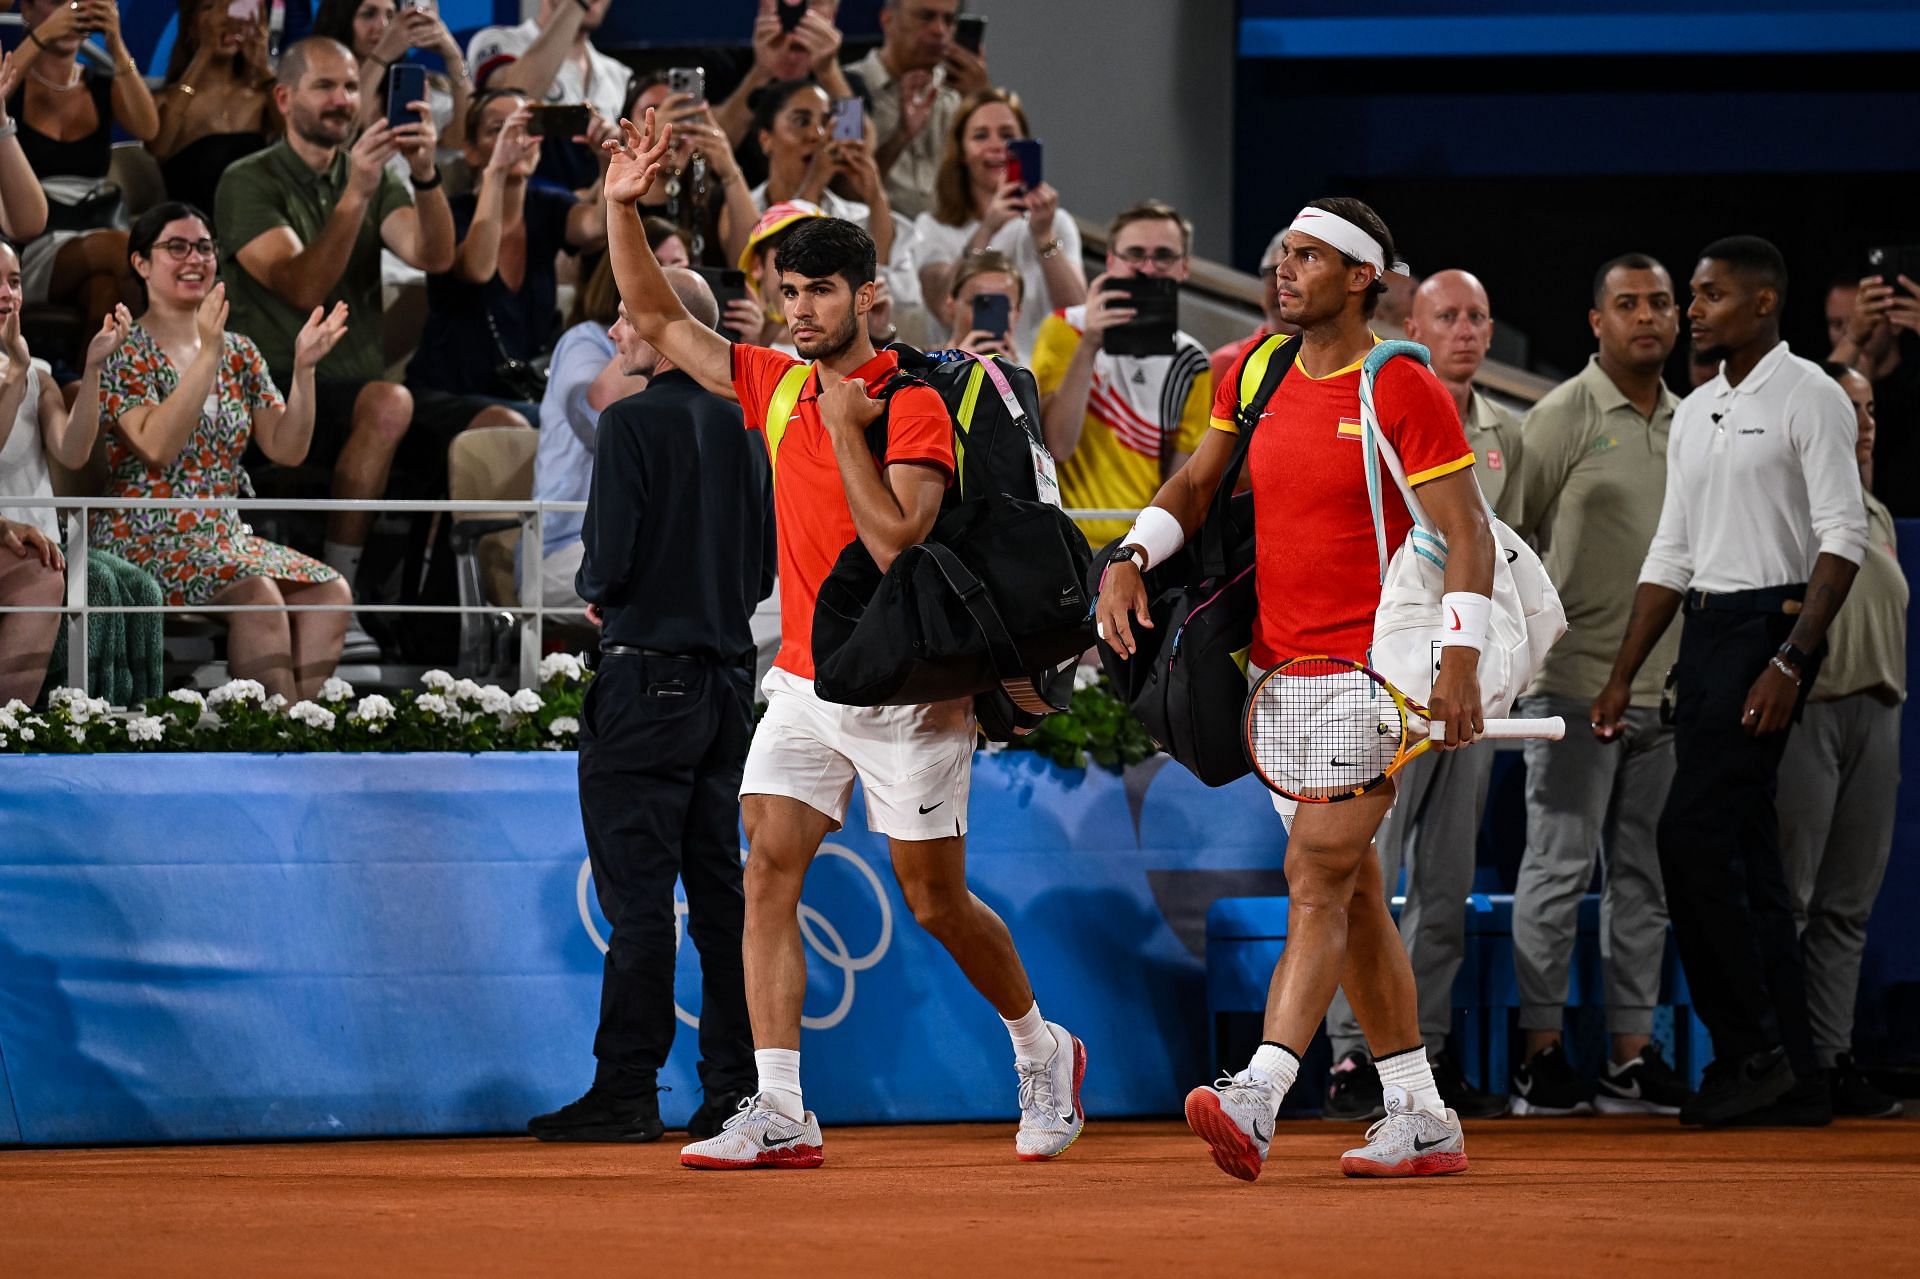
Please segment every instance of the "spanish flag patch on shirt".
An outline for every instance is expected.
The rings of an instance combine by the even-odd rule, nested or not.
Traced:
[[[1337,434],[1338,438],[1359,440],[1363,438],[1362,424],[1358,418],[1342,418],[1337,421]]]

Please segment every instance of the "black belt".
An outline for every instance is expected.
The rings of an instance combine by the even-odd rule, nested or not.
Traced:
[[[1690,589],[1686,594],[1685,607],[1688,612],[1705,610],[1756,613],[1798,614],[1802,608],[1806,588],[1804,583],[1784,586],[1714,594]]]
[[[703,653],[679,653],[632,645],[613,643],[602,643],[599,647],[600,654],[604,657],[635,656],[663,660],[730,665],[751,668],[757,664],[757,651],[750,649],[738,657],[730,660]]]

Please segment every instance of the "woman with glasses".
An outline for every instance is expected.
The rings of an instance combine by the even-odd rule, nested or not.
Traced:
[[[102,413],[108,428],[109,496],[250,498],[254,491],[240,460],[251,437],[270,460],[292,466],[304,460],[313,432],[315,367],[346,333],[346,307],[316,308],[295,339],[292,386],[283,400],[253,340],[224,330],[228,308],[207,216],[192,206],[172,201],[141,215],[130,232],[130,261],[145,298],[145,310],[105,369]],[[172,605],[330,606],[335,611],[300,613],[278,611],[228,614],[228,666],[232,677],[254,679],[289,700],[312,697],[337,664],[352,598],[337,572],[303,554],[256,537],[239,511],[121,509],[95,513],[94,541],[154,573]]]
[[[989,89],[967,100],[953,119],[937,176],[934,207],[915,220],[915,259],[927,304],[939,307],[937,318],[943,326],[951,325],[949,283],[960,261],[989,247],[1005,254],[1018,266],[1028,301],[1014,335],[1020,350],[1032,350],[1042,319],[1052,311],[1084,303],[1088,290],[1081,262],[1081,240],[1074,220],[1059,207],[1058,193],[1044,182],[1030,189],[1007,179],[1008,142],[1030,137],[1026,116],[1017,97],[1005,89]]]
[[[160,161],[167,192],[174,199],[211,209],[220,177],[228,166],[265,147],[283,126],[271,98],[272,74],[264,3],[239,17],[229,0],[180,0],[178,33],[159,100],[160,129],[148,148]]]
[[[125,210],[117,191],[107,185],[114,125],[143,143],[155,137],[159,124],[156,106],[121,36],[119,6],[110,0],[22,0],[20,10],[27,37],[14,53],[24,64],[18,89],[7,99],[6,112],[17,123],[19,142],[49,199],[48,231],[23,247],[22,263],[27,302],[69,303],[86,311],[85,332],[94,332],[120,302],[125,269]],[[87,33],[98,33],[104,40],[111,65],[105,72],[77,58]],[[61,353],[78,361],[78,351]]]

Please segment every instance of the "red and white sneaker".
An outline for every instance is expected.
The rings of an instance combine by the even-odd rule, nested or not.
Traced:
[[[1048,1062],[1016,1061],[1021,1117],[1016,1137],[1016,1154],[1021,1161],[1047,1161],[1060,1155],[1078,1138],[1085,1124],[1085,1113],[1081,1103],[1081,1088],[1086,1068],[1086,1052],[1083,1043],[1059,1024],[1047,1023],[1056,1047]]]
[[[823,1139],[815,1115],[809,1110],[801,1122],[789,1118],[758,1094],[746,1100],[714,1137],[684,1146],[680,1155],[683,1167],[706,1170],[800,1169],[819,1167],[824,1162]]]
[[[1440,1114],[1411,1109],[1406,1091],[1389,1085],[1384,1091],[1386,1116],[1368,1129],[1365,1146],[1344,1153],[1340,1170],[1349,1177],[1395,1178],[1440,1175],[1464,1172],[1468,1167],[1462,1127],[1453,1109]]]
[[[1191,1129],[1206,1142],[1216,1165],[1233,1177],[1250,1182],[1258,1179],[1267,1156],[1280,1100],[1271,1084],[1248,1070],[1217,1080],[1213,1086],[1193,1089],[1185,1100],[1185,1116]]]

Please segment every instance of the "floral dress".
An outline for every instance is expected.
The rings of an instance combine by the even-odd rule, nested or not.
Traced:
[[[159,580],[171,605],[199,606],[239,579],[255,576],[308,584],[332,581],[339,575],[324,564],[287,547],[257,537],[238,512],[227,510],[115,510],[95,510],[90,524],[93,544],[143,567]],[[255,492],[240,460],[250,438],[252,413],[285,405],[254,342],[247,337],[227,332],[213,394],[179,455],[162,470],[150,469],[116,430],[106,436],[110,472],[106,496],[157,498],[252,498]],[[112,424],[132,408],[160,405],[177,386],[180,377],[169,356],[142,326],[135,325],[125,343],[110,357],[102,376],[102,419]]]

